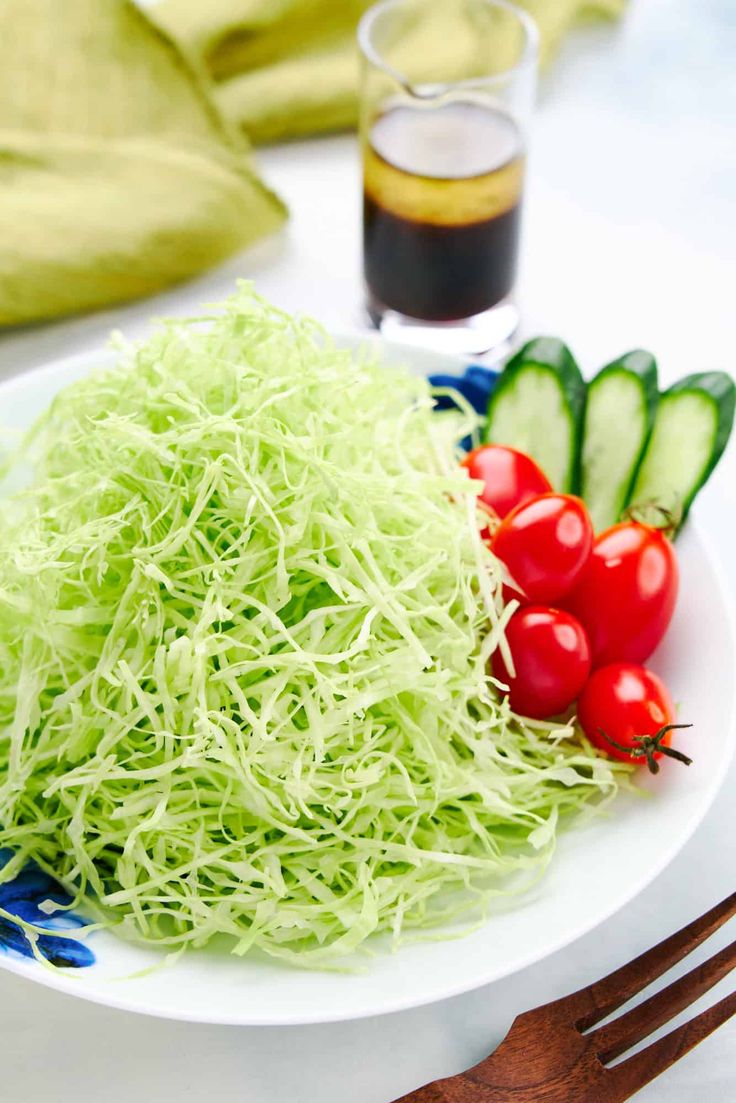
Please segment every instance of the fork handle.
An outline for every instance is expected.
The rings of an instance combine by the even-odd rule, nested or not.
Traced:
[[[479,1080],[475,1080],[466,1074],[432,1082],[395,1101],[395,1103],[541,1103],[536,1088],[532,1095],[525,1089],[495,1087]]]
[[[453,1103],[457,1103],[457,1099],[452,1097],[444,1090],[442,1081],[436,1081],[420,1088],[415,1091],[396,1100],[395,1103],[448,1103],[451,1099]]]

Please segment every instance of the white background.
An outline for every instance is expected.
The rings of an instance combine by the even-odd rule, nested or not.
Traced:
[[[577,32],[542,83],[531,164],[522,288],[525,333],[558,333],[568,341],[588,372],[634,345],[655,350],[665,382],[691,371],[717,367],[733,371],[736,234],[733,200],[736,171],[736,10],[732,0],[634,0],[623,23]],[[430,1079],[457,1071],[486,1055],[501,1039],[514,1015],[602,975],[736,889],[736,768],[703,826],[675,863],[637,901],[592,934],[518,976],[445,1003],[385,1018],[323,1027],[242,1029],[162,1022],[104,1009],[53,992],[6,973],[0,975],[1,1097],[23,1103],[230,1101],[255,1103],[384,1103]],[[101,344],[112,326],[141,335],[153,314],[182,313],[226,294],[236,276],[254,277],[261,292],[287,308],[303,310],[342,330],[360,326],[359,237],[359,176],[354,138],[338,137],[273,148],[259,155],[264,174],[290,204],[293,218],[283,239],[256,248],[195,282],[140,304],[86,318],[12,332],[0,338],[0,376]],[[736,1020],[637,1096],[645,1103],[736,1099]],[[733,446],[694,512],[717,548],[736,593],[736,450]],[[730,989],[727,981],[705,1003]],[[717,617],[718,609],[702,609],[703,617]]]

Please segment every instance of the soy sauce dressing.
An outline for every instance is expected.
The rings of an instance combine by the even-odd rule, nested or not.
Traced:
[[[389,308],[420,320],[445,321],[471,317],[497,304],[508,295],[514,284],[520,224],[523,159],[518,129],[508,115],[471,100],[450,102],[438,107],[399,105],[378,118],[372,127],[365,152],[364,233],[364,273],[371,301],[378,311]]]

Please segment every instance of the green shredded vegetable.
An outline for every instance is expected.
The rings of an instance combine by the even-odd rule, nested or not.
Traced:
[[[539,875],[553,850],[560,819],[613,795],[626,769],[599,757],[567,727],[517,721],[487,673],[490,652],[505,644],[497,564],[480,539],[474,485],[458,467],[453,438],[469,424],[442,433],[427,381],[337,348],[313,322],[294,320],[260,301],[246,285],[212,317],[168,322],[140,348],[122,347],[117,367],[69,387],[30,434],[33,477],[3,504],[0,543],[0,845],[37,862],[132,937],[176,949],[226,935],[239,955],[255,948],[304,966],[339,963],[375,932],[432,927],[465,908],[476,915],[496,893],[519,891]]]

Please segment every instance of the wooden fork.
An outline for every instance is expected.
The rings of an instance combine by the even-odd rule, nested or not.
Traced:
[[[701,965],[614,1020],[591,1031],[594,1027],[686,956],[736,913],[736,892],[706,914],[615,972],[571,995],[518,1016],[498,1050],[465,1073],[429,1084],[395,1103],[621,1103],[653,1079],[736,1013],[736,992],[636,1054],[610,1068],[605,1066],[669,1021],[705,993],[736,966],[736,940]]]

